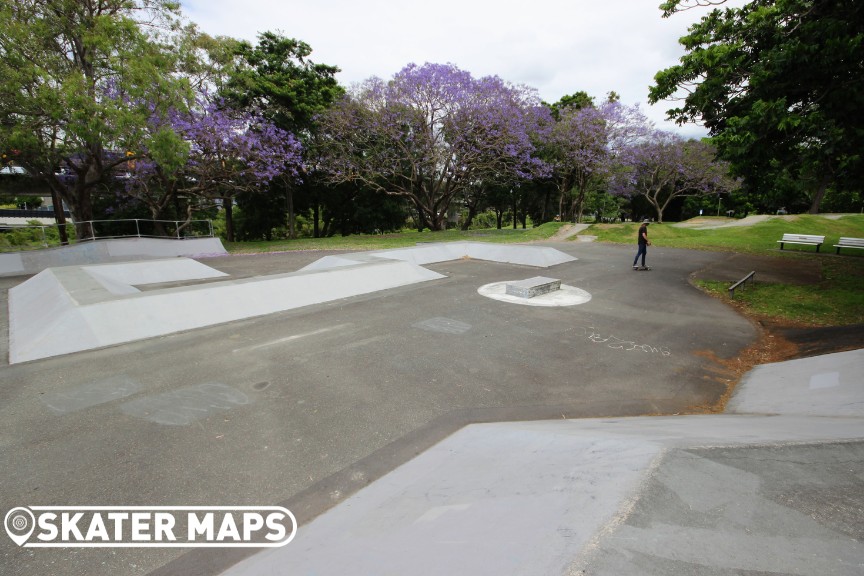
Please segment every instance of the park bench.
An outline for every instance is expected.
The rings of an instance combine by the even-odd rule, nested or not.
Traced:
[[[864,238],[841,237],[839,240],[839,243],[834,245],[836,249],[836,254],[839,254],[841,248],[851,248],[864,249]]]
[[[781,240],[777,242],[781,244],[780,249],[783,250],[785,244],[791,244],[816,245],[816,252],[819,252],[820,247],[824,242],[826,236],[798,234],[784,234]]]

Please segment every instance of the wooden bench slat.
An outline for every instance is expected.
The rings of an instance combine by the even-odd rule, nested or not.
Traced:
[[[840,237],[838,244],[833,245],[836,249],[836,254],[840,254],[840,248],[849,248],[864,249],[864,238],[844,237]]]
[[[816,246],[816,251],[819,252],[820,247],[824,242],[825,236],[800,234],[783,234],[782,240],[776,241],[781,244],[780,249],[783,250],[785,243],[809,245],[813,245]]]

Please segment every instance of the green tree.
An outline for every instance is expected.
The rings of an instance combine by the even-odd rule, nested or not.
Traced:
[[[258,36],[258,44],[254,46],[247,42],[242,42],[234,49],[238,62],[222,92],[230,100],[242,107],[255,107],[278,127],[297,136],[304,145],[304,150],[311,150],[311,135],[315,130],[315,117],[345,93],[334,76],[340,70],[334,66],[314,63],[309,59],[313,50],[307,43],[272,32],[264,32]],[[282,197],[282,201],[275,204],[285,206],[288,216],[289,237],[296,238],[294,189],[304,189],[304,183],[277,178],[271,187],[270,194]],[[273,200],[254,195],[248,195],[243,198],[243,205],[249,213],[264,213],[263,207],[254,208],[249,205],[256,202],[273,206]]]
[[[680,123],[700,121],[708,128],[721,156],[730,161],[736,174],[744,177],[751,190],[767,190],[775,179],[786,172],[809,189],[810,212],[817,213],[827,190],[860,190],[864,169],[861,153],[864,148],[864,29],[864,3],[841,0],[755,0],[739,8],[714,8],[679,41],[687,51],[678,65],[658,72],[649,96],[651,103],[685,94],[679,107],[668,111],[669,117]],[[723,3],[719,1],[675,0],[661,4],[665,16],[699,5]]]
[[[77,223],[93,220],[93,193],[106,185],[114,171],[131,160],[125,152],[135,150],[151,112],[150,105],[164,105],[182,91],[184,83],[169,73],[174,65],[169,38],[177,29],[179,3],[168,0],[32,0],[0,3],[0,149],[13,148],[21,151],[17,161],[34,177],[45,182],[53,194],[58,222],[63,223],[61,198],[67,205]],[[80,224],[79,237],[90,237],[90,225]]]

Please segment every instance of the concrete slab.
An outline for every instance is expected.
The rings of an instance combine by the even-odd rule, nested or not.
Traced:
[[[161,239],[157,238],[123,238],[121,239],[108,239],[62,247],[14,253],[0,254],[0,276],[15,276],[36,274],[48,268],[134,260],[144,260],[174,257],[202,257],[228,254],[218,238]]]
[[[81,268],[100,282],[109,282],[134,286],[160,283],[223,277],[229,275],[190,258],[174,258],[165,260],[132,262],[86,266]]]
[[[491,246],[475,243],[438,243],[402,250],[360,253],[325,257],[292,274],[150,291],[144,294],[134,286],[217,277],[224,274],[200,263],[185,259],[48,269],[10,291],[10,364],[113,345],[291,309],[444,277],[418,265],[469,257],[504,262],[541,266],[573,261],[574,257],[552,248],[516,246]],[[97,258],[97,252],[107,250],[112,255],[130,252],[132,244],[100,242],[91,244],[96,252],[87,257]],[[27,294],[50,294],[56,305],[49,306],[50,315],[38,309],[44,302]],[[173,245],[158,244],[154,252],[170,250]]]
[[[653,479],[681,470],[678,461],[685,458],[694,466],[679,483],[695,506],[711,477],[714,496],[724,502],[754,488],[740,481],[718,486],[717,468],[722,468],[727,482],[736,470],[703,460],[697,465],[688,450],[710,447],[749,446],[757,437],[760,443],[858,439],[862,434],[860,422],[839,418],[727,416],[676,417],[470,425],[300,529],[293,545],[254,556],[227,571],[226,575],[296,574],[337,575],[347,574],[414,575],[449,574],[543,576],[551,574],[639,574],[638,559],[630,558],[630,571],[579,571],[596,565],[592,553],[609,546],[605,538],[624,537],[617,532]],[[812,561],[799,564],[796,574],[833,573],[819,569],[831,563],[813,552],[817,550],[840,554],[847,562],[864,561],[864,545],[824,533],[819,540],[810,540],[795,558],[810,556]],[[750,538],[761,544],[738,551],[737,568],[771,570],[771,559],[786,566],[789,559],[764,553],[765,538],[754,521]],[[728,563],[709,552],[713,562],[703,562],[707,550],[670,546],[660,551],[643,528],[642,539],[626,542],[626,547],[649,548],[654,555],[689,555],[696,567]],[[716,548],[727,550],[731,530],[720,526],[705,528]],[[746,536],[742,521],[734,539],[741,542]],[[801,538],[787,544],[804,546]],[[815,523],[809,518],[797,519],[806,524]],[[697,517],[704,505],[691,513]],[[686,528],[674,526],[680,535]]]
[[[303,270],[319,269],[349,265],[358,262],[368,262],[377,259],[396,260],[408,262],[418,265],[424,265],[468,258],[494,262],[516,264],[535,267],[548,267],[577,260],[576,258],[554,248],[548,247],[509,245],[470,242],[425,243],[414,247],[390,250],[365,252],[325,257],[307,266]]]
[[[802,399],[782,392],[784,376],[795,372],[821,390],[836,389],[834,382],[846,382],[861,395],[864,351],[761,367],[750,374],[736,402],[739,410],[762,408],[752,391],[773,392],[775,417],[750,414],[578,420],[471,425],[464,428],[301,528],[293,545],[252,556],[223,573],[230,576],[292,573],[324,575],[354,573],[434,575],[446,573],[504,575],[567,575],[794,574],[860,574],[864,566],[864,421],[846,412],[843,402],[824,402],[819,416],[797,415]]]
[[[403,262],[385,262],[313,272],[288,274],[143,292],[123,288],[135,283],[164,282],[184,273],[188,277],[216,272],[202,264],[176,263],[169,261],[153,261],[144,266],[129,265],[111,266],[89,270],[79,267],[46,270],[9,291],[10,329],[10,364],[113,345],[272,313],[439,278],[443,275]]]
[[[864,379],[862,369],[864,365],[864,350],[851,351],[759,366],[749,373],[742,381],[728,405],[727,412],[734,413],[793,414],[820,416],[845,416],[864,417]]]

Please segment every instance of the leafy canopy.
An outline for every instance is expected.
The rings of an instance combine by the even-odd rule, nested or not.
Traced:
[[[864,170],[861,153],[864,148],[864,29],[864,3],[841,0],[755,0],[739,8],[714,8],[679,41],[687,51],[678,65],[658,72],[649,94],[652,104],[664,99],[677,99],[682,103],[667,114],[679,123],[702,122],[709,130],[721,155],[730,161],[736,173],[746,178],[752,189],[767,185],[787,171],[814,189],[811,211],[817,211],[826,188],[860,188]],[[664,15],[696,6],[723,3],[705,0],[682,1],[678,0],[663,3]]]

